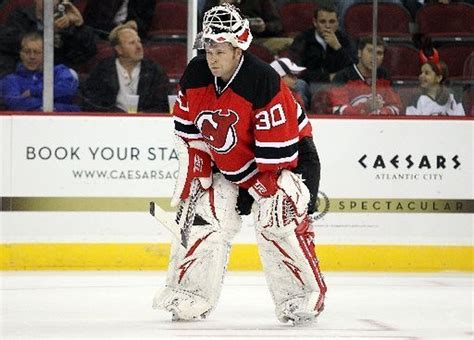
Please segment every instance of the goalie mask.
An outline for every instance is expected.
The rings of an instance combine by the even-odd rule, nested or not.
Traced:
[[[250,29],[248,20],[242,18],[238,10],[235,6],[226,3],[222,5],[213,7],[205,13],[203,20],[203,30],[198,35],[194,44],[194,48],[198,49],[202,49],[215,43],[221,43],[228,42],[233,46],[245,50],[248,48],[252,40],[252,35]]]

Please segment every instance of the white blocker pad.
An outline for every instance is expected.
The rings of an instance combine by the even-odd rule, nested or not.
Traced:
[[[163,309],[172,312],[175,320],[185,320],[205,318],[215,306],[219,297],[228,260],[231,240],[240,229],[241,225],[241,219],[236,210],[238,188],[229,182],[220,174],[215,174],[213,178],[213,186],[198,200],[196,214],[203,218],[207,223],[203,225],[192,225],[187,249],[183,248],[177,240],[173,240],[172,244],[166,284],[165,288],[156,294],[153,304],[154,308]]]
[[[309,224],[309,218],[307,214],[307,206],[310,195],[300,176],[284,169],[278,180],[279,189],[276,194],[268,198],[263,198],[253,207],[254,211],[259,251],[268,285],[276,307],[276,314],[279,320],[283,322],[291,321],[295,324],[301,324],[313,321],[323,308],[324,296],[326,289],[312,245],[311,234],[308,230]]]

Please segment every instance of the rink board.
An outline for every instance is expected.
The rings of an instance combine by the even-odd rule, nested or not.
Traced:
[[[0,115],[1,129],[1,238],[0,267],[5,270],[42,269],[164,269],[167,263],[170,235],[147,214],[149,200],[156,201],[172,214],[169,203],[177,171],[177,163],[171,135],[172,123],[171,117],[151,116],[74,116]],[[454,270],[473,271],[473,157],[473,119],[422,120],[410,119],[323,119],[311,120],[322,165],[322,173],[319,199],[320,215],[317,225],[317,250],[323,269],[328,270],[421,271]],[[229,265],[231,270],[261,270],[251,218],[245,220],[244,226],[234,242]]]

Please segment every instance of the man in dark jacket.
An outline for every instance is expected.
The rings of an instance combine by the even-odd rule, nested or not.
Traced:
[[[149,60],[143,58],[143,47],[137,32],[137,25],[133,20],[117,27],[109,34],[109,39],[116,53],[116,57],[106,59],[99,64],[91,73],[85,84],[84,91],[84,111],[127,112],[131,113],[140,112],[169,112],[168,99],[168,90],[169,80],[162,67]]]
[[[97,51],[95,37],[92,28],[85,25],[81,14],[77,7],[68,1],[63,1],[59,7],[59,0],[55,0],[54,39],[54,64],[63,64],[69,67],[74,68],[87,61],[93,57]],[[35,0],[35,5],[28,7],[18,7],[9,15],[6,26],[0,26],[0,61],[2,62],[0,66],[0,74],[9,73],[14,71],[16,62],[19,58],[20,42],[23,36],[27,33],[37,31],[43,31],[43,0]]]
[[[321,86],[321,83],[327,83],[331,81],[336,72],[356,62],[356,51],[348,37],[338,29],[339,23],[335,9],[331,7],[321,6],[315,11],[313,21],[314,28],[309,29],[296,36],[290,48],[290,58],[299,65],[306,67],[306,71],[301,77],[309,83],[313,93]]]

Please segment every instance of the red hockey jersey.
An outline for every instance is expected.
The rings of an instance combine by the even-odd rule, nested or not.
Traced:
[[[258,172],[275,171],[285,168],[293,168],[297,165],[299,140],[312,134],[311,125],[303,109],[295,100],[287,86],[270,66],[249,53],[244,53],[237,70],[227,84],[223,83],[220,78],[216,78],[211,74],[204,56],[198,56],[190,62],[180,82],[177,101],[173,110],[176,135],[186,139],[201,139],[207,143],[216,166],[228,180],[244,188],[251,187]]]
[[[367,105],[370,101],[372,96],[371,90],[370,79],[366,79],[355,64],[338,72],[334,78],[333,82],[339,85],[329,90],[328,95],[329,106],[332,107],[332,113],[343,115],[355,115],[374,114],[367,109]],[[376,82],[377,92],[377,97],[384,102],[384,106],[375,113],[384,115],[399,115],[402,108],[402,104],[399,95],[393,89],[386,73],[384,69],[378,69]]]

